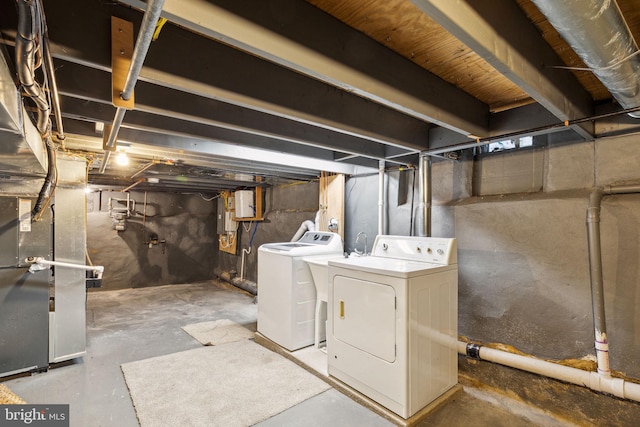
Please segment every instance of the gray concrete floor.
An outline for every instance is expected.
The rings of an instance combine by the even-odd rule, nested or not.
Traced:
[[[255,331],[257,310],[253,297],[227,284],[211,282],[89,293],[87,304],[87,353],[84,357],[51,369],[45,373],[11,379],[5,382],[10,389],[30,403],[55,404],[70,404],[71,426],[139,426],[120,366],[124,363],[196,348],[202,345],[181,329],[185,325],[219,319],[230,319]],[[449,401],[432,412],[419,426],[454,426],[471,424],[483,426],[584,425],[588,424],[556,421],[545,411],[497,394],[465,385],[464,390]],[[391,426],[391,422],[332,388],[259,424],[263,426]]]

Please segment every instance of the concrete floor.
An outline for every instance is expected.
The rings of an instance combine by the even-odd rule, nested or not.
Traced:
[[[4,382],[15,392],[29,403],[70,404],[71,426],[139,426],[120,366],[124,363],[196,348],[202,345],[181,329],[185,325],[219,319],[230,319],[255,331],[257,310],[252,296],[225,283],[211,282],[89,293],[87,305],[87,354],[82,358],[51,369],[45,373],[11,379]],[[634,425],[640,417],[640,406],[579,389],[575,398],[583,403],[575,409],[588,417],[556,417],[544,407],[544,399],[536,406],[529,403],[526,397],[517,398],[518,374],[501,368],[499,373],[482,374],[478,364],[470,364],[461,358],[461,382],[465,389],[433,411],[419,426],[454,426],[471,424],[484,426],[587,425]],[[264,427],[275,426],[392,426],[391,422],[332,388],[259,424]],[[618,414],[614,424],[599,424],[594,417],[589,415],[590,395],[599,401],[598,411],[614,405]],[[477,379],[484,375],[510,382],[509,396],[499,392],[499,385],[480,386]],[[542,396],[555,386],[546,382],[538,386]],[[535,385],[539,377],[524,380]],[[497,365],[483,363],[489,371]],[[490,377],[481,380],[491,383]],[[555,405],[568,408],[572,405]],[[563,399],[555,394],[553,399]]]

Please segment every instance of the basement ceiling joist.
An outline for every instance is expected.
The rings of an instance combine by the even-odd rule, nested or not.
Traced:
[[[276,14],[271,3],[245,0],[165,0],[162,15],[179,25],[277,64],[332,85],[413,117],[445,127],[460,133],[486,136],[488,129],[488,108],[473,97],[425,71],[411,62],[305,2],[278,2]],[[146,8],[146,3],[136,0],[121,0],[122,2],[142,9]]]
[[[453,2],[449,0],[412,0],[412,2],[454,36],[488,61],[495,69],[520,87],[561,121],[587,117],[593,114],[592,99],[571,73],[551,67],[562,63],[552,48],[540,36],[538,31],[518,6],[512,0],[493,0],[488,8],[486,2],[474,0],[462,2]],[[587,140],[593,136],[593,124],[576,126],[572,128]]]
[[[158,40],[152,44],[140,76],[140,80],[192,94],[221,101],[284,118],[309,124],[337,132],[385,144],[393,144],[417,150],[427,149],[429,124],[300,74],[177,27],[168,23],[163,28]],[[49,7],[47,14],[53,57],[98,69],[110,70],[110,16],[115,15],[139,25],[141,14],[124,6],[106,5],[98,0],[69,0],[63,8]],[[79,31],[83,33],[83,37],[77,37]]]
[[[123,127],[119,139],[127,149],[127,153],[152,159],[179,159],[190,164],[206,166],[224,171],[240,173],[244,172],[267,176],[286,176],[310,179],[319,176],[322,170],[350,175],[358,172],[358,166],[285,153],[245,147],[239,145],[214,142],[207,139],[150,130],[134,129]],[[87,136],[87,128],[93,127],[93,123],[74,120],[69,120],[68,132],[72,135],[65,144],[69,149],[85,150],[97,152],[101,151],[103,142],[102,137]]]
[[[161,128],[188,133],[198,136],[253,146],[327,159],[331,159],[332,151],[375,159],[384,159],[387,155],[386,145],[345,134],[338,134],[329,130],[247,109],[215,100],[140,81],[136,86],[136,109],[127,114],[126,123],[131,126],[140,124],[141,115],[156,119],[145,121],[144,126]],[[84,119],[109,123],[113,118],[116,109],[111,106],[111,77],[109,73],[96,69],[89,69],[68,61],[56,60],[58,86],[60,93],[64,95],[65,113],[70,117],[82,115]],[[417,151],[397,148],[398,152],[404,155]],[[179,129],[170,125],[179,122],[183,122]],[[225,139],[222,134],[230,138],[233,134],[237,138]]]
[[[164,15],[170,19],[150,48],[136,86],[134,108],[126,113],[118,144],[141,161],[174,157],[184,166],[200,165],[212,173],[202,178],[223,189],[215,170],[248,171],[256,175],[308,180],[324,170],[360,171],[378,166],[379,159],[391,166],[417,163],[418,153],[434,155],[475,147],[494,138],[549,134],[548,144],[637,132],[637,122],[623,115],[564,127],[565,122],[619,109],[604,86],[582,72],[556,69],[556,65],[579,66],[572,51],[529,0],[270,0],[165,0]],[[64,2],[43,0],[62,102],[66,132],[80,136],[71,146],[94,152],[94,167],[101,164],[102,143],[94,123],[111,123],[114,108],[111,104],[111,16],[131,21],[137,35],[146,0],[71,0]],[[0,5],[0,39],[10,51],[17,24],[14,1]],[[616,0],[637,40],[640,35],[640,13],[635,0]],[[107,181],[125,173],[110,166],[106,171]],[[92,168],[89,178],[99,180],[98,171]]]

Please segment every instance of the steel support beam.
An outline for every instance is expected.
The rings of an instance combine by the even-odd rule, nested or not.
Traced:
[[[276,148],[292,154],[302,154],[308,146],[354,154],[376,159],[384,159],[386,146],[383,144],[266,114],[261,112],[246,109],[219,101],[139,81],[136,87],[136,110],[127,114],[127,124],[131,125],[130,114],[138,112],[150,113],[158,116],[157,128],[163,128],[169,125],[161,116],[173,118],[221,129],[243,133],[273,140],[276,145],[284,141],[289,143],[290,148]],[[58,77],[60,89],[68,104],[71,97],[101,103],[109,103],[110,77],[108,73],[66,61],[58,60]],[[87,104],[86,118],[90,118],[94,107]],[[93,113],[96,120],[103,121],[107,120],[101,114]],[[408,149],[394,148],[399,152],[406,152]],[[78,76],[82,76],[83,81],[79,81]]]
[[[333,151],[310,146],[293,144],[289,142],[212,126],[207,124],[179,119],[168,116],[160,116],[136,110],[127,112],[127,119],[122,128],[153,132],[164,132],[206,139],[215,142],[234,144],[273,151],[283,152],[320,159],[333,160]],[[85,101],[63,95],[61,99],[64,106],[64,117],[99,122],[108,122],[113,115],[114,108],[110,104]]]
[[[555,69],[550,66],[563,64],[551,47],[544,41],[538,31],[513,0],[493,0],[490,5],[480,0],[410,0],[418,7],[453,35],[482,57],[499,72],[520,87],[561,121],[587,117],[593,114],[593,102],[590,96],[580,85],[573,75],[568,71]],[[593,139],[593,125],[587,123],[571,126],[583,139]]]
[[[177,134],[159,133],[141,130],[122,128],[119,139],[123,143],[127,144],[127,152],[163,159],[173,156],[191,160],[190,156],[197,158],[201,156],[207,157],[201,159],[207,167],[226,169],[234,168],[238,172],[258,172],[276,176],[278,172],[300,173],[304,170],[310,176],[318,176],[323,171],[347,174],[355,174],[357,167],[353,165],[277,152],[216,142]],[[102,152],[102,139],[91,137],[77,137],[67,143],[67,147],[73,149],[83,149]]]

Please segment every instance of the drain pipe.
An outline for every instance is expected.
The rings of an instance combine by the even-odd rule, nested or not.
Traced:
[[[315,224],[313,221],[309,220],[304,220],[294,235],[291,240],[291,242],[295,242],[301,239],[305,232],[308,231],[315,231]]]
[[[419,229],[417,235],[420,236],[431,236],[431,204],[432,200],[431,175],[431,157],[424,153],[420,153],[418,174],[419,176],[419,199],[418,211],[420,216],[418,222]]]
[[[123,100],[129,100],[133,94],[133,91],[152,40],[153,34],[164,4],[164,0],[150,0],[146,9],[136,43],[132,56],[130,67],[125,82],[122,93],[120,95]],[[99,171],[102,175],[105,172],[111,153],[110,149],[115,146],[118,134],[120,128],[126,112],[125,107],[118,107],[115,114],[105,146],[106,150],[105,149],[102,162]]]
[[[378,235],[382,235],[386,234],[385,201],[385,161],[380,159],[379,164],[379,187],[378,210]]]
[[[242,280],[244,280],[244,274],[245,258],[245,254],[247,255],[251,254],[251,246],[247,247],[249,248],[243,248],[242,251],[241,263],[240,278]]]
[[[595,344],[597,359],[597,373],[561,365],[543,360],[511,353],[486,347],[479,344],[457,341],[458,353],[474,359],[490,361],[514,368],[589,388],[594,391],[606,393],[622,398],[640,402],[640,384],[630,382],[626,380],[612,377],[610,372],[604,303],[604,298],[600,230],[600,217],[601,203],[604,196],[616,194],[627,194],[640,193],[640,184],[634,185],[609,186],[594,189],[590,196],[587,212],[587,226],[593,314],[594,318]]]
[[[591,193],[586,217],[587,227],[591,290],[593,317],[595,336],[595,347],[597,359],[598,373],[605,376],[610,376],[607,333],[604,300],[600,229],[600,216],[601,202],[604,194],[602,189],[597,188]]]
[[[595,336],[595,344],[599,373],[604,376],[610,376],[609,357],[608,352],[609,348],[606,327],[605,307],[603,281],[600,226],[600,214],[602,198],[606,195],[640,193],[640,185],[623,185],[619,186],[607,186],[603,188],[596,188],[591,192],[586,220],[587,224],[592,302]]]
[[[485,360],[562,381],[586,387],[598,392],[607,393],[623,399],[628,399],[640,402],[640,384],[630,382],[623,379],[602,375],[596,372],[592,372],[566,366],[531,357],[511,353],[483,346],[479,344],[457,341],[458,353],[477,360]]]

